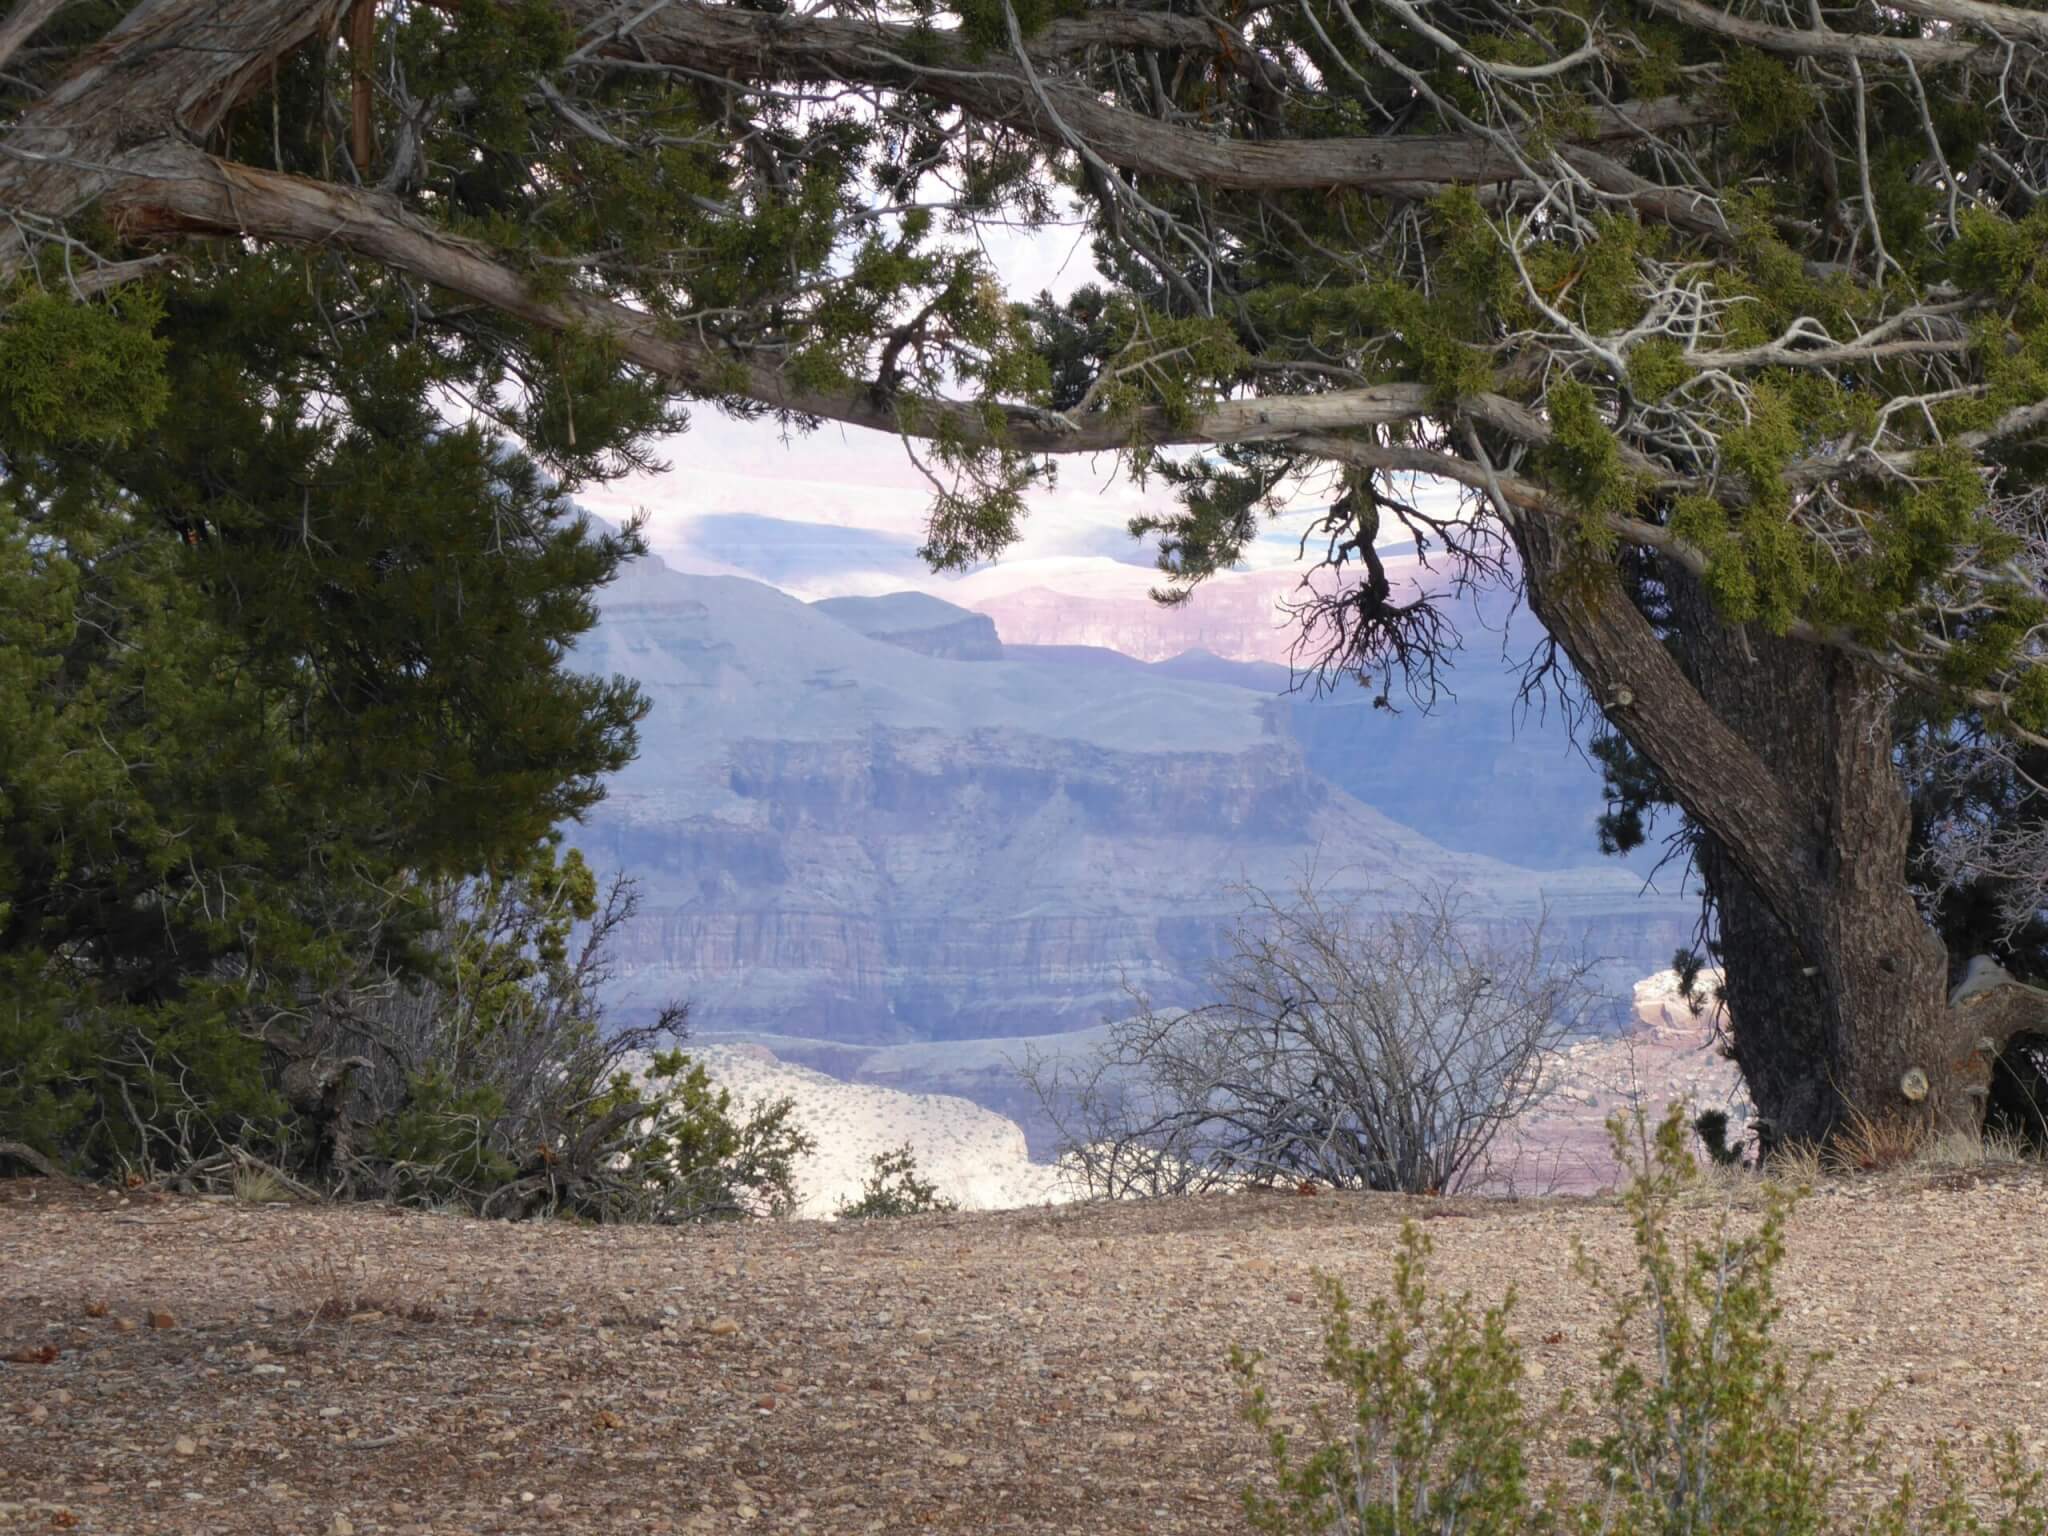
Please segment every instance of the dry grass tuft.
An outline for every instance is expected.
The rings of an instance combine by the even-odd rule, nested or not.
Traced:
[[[2018,1164],[2029,1161],[2033,1155],[2024,1140],[2008,1133],[1955,1131],[1929,1140],[1921,1149],[1916,1160],[1919,1165],[1938,1170],[1969,1170]]]
[[[293,1198],[292,1193],[274,1172],[265,1167],[245,1165],[237,1170],[231,1182],[231,1194],[238,1203],[258,1205],[285,1202]]]
[[[1789,1188],[1813,1187],[1820,1182],[1827,1170],[1821,1149],[1810,1141],[1794,1141],[1776,1149],[1768,1160],[1765,1171],[1769,1178]]]
[[[1924,1154],[1932,1137],[1926,1128],[1903,1119],[1876,1120],[1852,1106],[1844,1122],[1830,1138],[1822,1153],[1822,1163],[1828,1171],[1846,1174],[1887,1171],[1912,1164]]]
[[[1697,1175],[1675,1194],[1674,1203],[1682,1206],[1729,1205],[1747,1206],[1764,1188],[1755,1170],[1746,1164],[1726,1164],[1709,1158],[1696,1163]]]
[[[285,1313],[304,1322],[339,1322],[370,1313],[422,1323],[438,1320],[441,1312],[404,1277],[380,1275],[373,1279],[361,1256],[345,1262],[327,1254],[312,1258],[287,1260],[272,1266],[268,1276],[274,1288],[286,1298]]]

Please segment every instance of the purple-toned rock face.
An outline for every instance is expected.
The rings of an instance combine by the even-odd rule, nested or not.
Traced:
[[[969,611],[921,593],[904,592],[876,597],[843,597],[823,600],[811,605],[870,637],[931,657],[960,661],[991,661],[1005,658],[995,621],[986,614]]]
[[[680,575],[648,559],[608,592],[602,622],[578,650],[583,667],[638,677],[653,701],[640,759],[613,783],[610,798],[572,837],[602,870],[620,869],[639,880],[644,905],[624,940],[613,1005],[625,1017],[672,997],[692,1000],[696,1029],[867,1044],[1050,1034],[1130,1012],[1127,983],[1162,1005],[1194,1001],[1242,906],[1242,882],[1284,891],[1313,863],[1319,879],[1370,907],[1397,904],[1418,884],[1461,883],[1474,919],[1518,929],[1547,904],[1560,931],[1609,957],[1619,989],[1661,964],[1692,929],[1688,902],[1641,895],[1638,875],[1599,866],[1537,871],[1441,844],[1360,797],[1373,783],[1369,738],[1338,753],[1350,767],[1341,786],[1308,761],[1292,711],[1263,672],[1243,678],[1092,655],[1018,653],[1000,646],[981,617],[918,593],[807,605],[751,580]],[[1429,792],[1446,807],[1528,822],[1554,813],[1542,785],[1446,757]],[[1580,809],[1597,805],[1597,784],[1581,766]]]
[[[1621,1186],[1629,1176],[1614,1156],[1606,1121],[1617,1112],[1628,1114],[1639,1103],[1653,1128],[1669,1102],[1685,1104],[1688,1121],[1705,1109],[1728,1114],[1727,1143],[1741,1148],[1753,1114],[1735,1065],[1720,1052],[1720,1005],[1708,1001],[1696,1012],[1679,992],[1677,972],[1664,969],[1634,986],[1631,1013],[1624,1029],[1610,1037],[1573,1042],[1552,1059],[1544,1072],[1545,1097],[1496,1141],[1487,1171],[1473,1182],[1473,1192],[1504,1194],[1590,1193]],[[1701,972],[1695,995],[1710,999],[1717,979],[1716,972]]]

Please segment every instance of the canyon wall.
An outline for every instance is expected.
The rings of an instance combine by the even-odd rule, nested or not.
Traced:
[[[1194,1001],[1242,906],[1244,884],[1284,890],[1312,866],[1320,882],[1367,908],[1408,904],[1421,886],[1457,884],[1476,920],[1516,929],[1547,907],[1563,934],[1606,956],[1620,984],[1659,967],[1691,929],[1690,903],[1640,894],[1636,876],[1601,866],[1537,871],[1441,845],[1321,774],[1305,753],[1290,703],[1256,677],[1193,675],[1116,658],[1038,655],[1002,644],[984,617],[917,594],[807,605],[741,578],[682,576],[648,559],[608,592],[601,624],[578,650],[582,666],[638,677],[654,702],[639,758],[575,838],[600,868],[633,875],[643,903],[623,942],[613,1004],[622,1018],[686,997],[698,1029],[874,1044],[1056,1033],[1129,1011],[1131,987],[1163,1005]],[[1472,789],[1447,757],[1432,788],[1448,807]]]

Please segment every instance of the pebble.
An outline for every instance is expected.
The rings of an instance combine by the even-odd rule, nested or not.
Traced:
[[[737,1320],[727,1315],[721,1315],[713,1318],[706,1326],[706,1331],[715,1336],[727,1336],[735,1334],[740,1330]]]
[[[198,1447],[196,1441],[188,1436],[179,1436],[174,1443],[174,1450],[177,1455],[189,1457],[196,1454]]]

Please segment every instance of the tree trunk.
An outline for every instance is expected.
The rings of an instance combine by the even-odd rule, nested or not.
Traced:
[[[1823,1079],[1812,1068],[1826,1055],[1826,992],[1803,949],[1712,833],[1700,832],[1696,848],[1697,870],[1714,908],[1724,967],[1725,1026],[1746,1088],[1760,1118],[1759,1138],[1766,1153],[1784,1137],[1815,1136],[1813,1127],[1827,1123],[1831,1107]],[[1774,1027],[1751,1035],[1733,1021],[1771,1019]]]
[[[1994,1053],[2034,1010],[2010,995],[1996,1007],[1950,1006],[1946,951],[1919,915],[1905,877],[1909,807],[1892,759],[1891,690],[1866,664],[1824,648],[1725,625],[1689,576],[1667,571],[1681,653],[1677,661],[1616,583],[1575,553],[1548,520],[1528,519],[1516,525],[1533,607],[1591,685],[1609,721],[1664,773],[1684,809],[1705,831],[1701,872],[1720,909],[1730,1028],[1739,1067],[1765,1125],[1766,1143],[1827,1140],[1852,1113],[1924,1133],[1979,1126]]]
[[[1721,917],[1729,975],[1729,1017],[1738,1057],[1769,1139],[1823,1140],[1852,1111],[1878,1120],[1905,1117],[1944,1131],[1979,1123],[1990,1062],[1973,1052],[1966,1022],[1949,1013],[1947,953],[1914,904],[1905,872],[1911,813],[1893,758],[1892,689],[1868,667],[1837,652],[1722,623],[1692,577],[1667,569],[1681,667],[1715,713],[1741,736],[1811,819],[1802,896],[1787,921],[1729,858],[1708,856],[1700,870]]]

